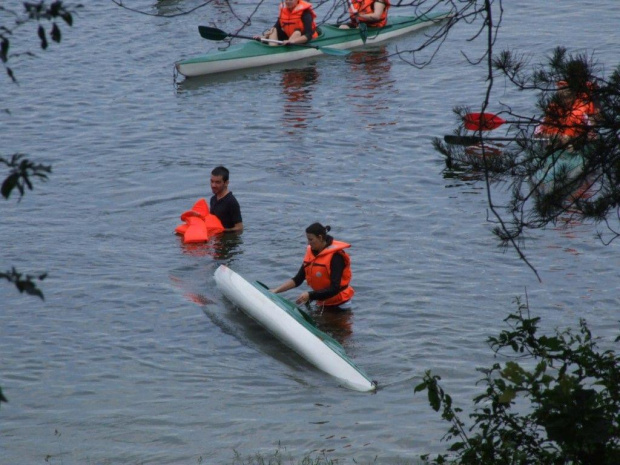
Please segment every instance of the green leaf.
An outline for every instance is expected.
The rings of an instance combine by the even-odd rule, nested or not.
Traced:
[[[66,12],[62,14],[61,13],[61,18],[64,20],[67,25],[72,26],[73,22],[72,16],[70,13]]]
[[[562,350],[561,349],[562,345],[560,340],[556,337],[551,337],[541,336],[539,339],[539,343],[544,346],[548,349],[554,351]]]
[[[5,63],[6,63],[8,59],[8,54],[10,46],[10,42],[7,38],[3,38],[0,44],[0,58],[4,64]]]
[[[507,362],[505,367],[501,374],[504,378],[518,385],[522,384],[525,378],[525,374],[524,370],[520,366],[520,365],[515,362]]]
[[[502,392],[498,399],[498,402],[502,404],[509,404],[514,400],[516,396],[516,392],[511,388],[507,388],[506,390]]]
[[[440,409],[441,403],[440,398],[436,389],[429,389],[428,392],[428,399],[430,404],[433,409],[433,410],[437,411]]]
[[[62,7],[62,1],[55,1],[50,5],[49,12],[52,17],[57,17],[59,14]]]
[[[60,29],[55,22],[52,27],[51,33],[50,33],[52,40],[58,43],[61,41],[61,33]]]
[[[1,194],[5,199],[9,198],[12,191],[17,185],[19,180],[19,173],[13,173],[7,177],[4,181],[0,190]]]
[[[466,443],[461,441],[462,442],[456,442],[451,445],[449,449],[449,451],[453,451],[452,452],[461,450],[465,447]]]
[[[423,382],[417,385],[414,389],[414,393],[416,393],[424,390],[427,389],[427,382]]]
[[[48,46],[48,42],[47,40],[45,31],[42,25],[40,25],[38,29],[38,35],[41,41],[41,48],[45,50]]]

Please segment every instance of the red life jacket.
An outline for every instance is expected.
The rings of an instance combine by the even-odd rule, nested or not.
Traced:
[[[362,22],[366,23],[368,27],[384,27],[387,23],[388,10],[390,6],[389,0],[383,0],[385,7],[380,19],[375,22],[373,22],[354,16],[355,12],[366,15],[374,13],[374,6],[375,0],[351,0],[351,9],[350,7],[351,18],[354,23]]]
[[[282,29],[286,35],[290,38],[293,33],[298,30],[303,34],[305,33],[302,18],[303,13],[307,10],[309,10],[313,17],[312,28],[312,38],[318,37],[315,21],[316,15],[311,4],[303,0],[300,0],[293,10],[289,10],[282,2],[280,6],[279,22]]]
[[[329,287],[331,283],[331,261],[333,254],[338,253],[344,258],[345,264],[340,284],[340,292],[334,296],[324,301],[317,301],[318,305],[332,306],[336,306],[346,302],[352,298],[355,291],[350,285],[352,275],[350,265],[350,256],[343,250],[351,246],[346,243],[334,240],[331,245],[322,250],[316,257],[308,245],[303,264],[304,264],[306,281],[311,288],[316,291],[325,289]]]

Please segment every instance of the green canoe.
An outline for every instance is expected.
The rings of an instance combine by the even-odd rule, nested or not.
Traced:
[[[368,28],[368,36],[365,45],[358,29],[341,29],[333,25],[324,25],[319,28],[319,37],[304,46],[272,46],[256,41],[252,41],[231,46],[226,51],[218,51],[176,62],[175,66],[179,73],[187,77],[206,75],[290,62],[323,55],[322,47],[337,50],[345,50],[358,47],[376,45],[419,29],[433,25],[449,17],[450,13],[437,13],[413,17],[409,16],[393,17],[388,21],[388,25],[382,28]]]

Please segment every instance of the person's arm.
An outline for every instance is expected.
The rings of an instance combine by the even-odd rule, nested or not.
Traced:
[[[252,36],[256,40],[268,39],[271,40],[278,40],[282,33],[280,23],[278,18],[275,23],[273,27],[269,28],[260,35]],[[273,43],[270,45],[278,45]]]
[[[239,223],[235,223],[235,224],[232,228],[228,228],[223,231],[227,232],[234,232],[239,233],[243,232],[243,223],[241,222],[237,222]]]
[[[296,30],[289,39],[283,42],[290,44],[303,44],[308,42],[312,39],[313,33],[312,25],[313,23],[313,18],[311,12],[307,9],[302,15],[303,31],[300,33]]]
[[[345,261],[343,257],[340,253],[335,253],[331,260],[330,283],[329,287],[319,290],[314,290],[308,293],[309,295],[309,300],[326,300],[338,294],[341,289],[341,280],[345,265]]]
[[[284,292],[293,288],[296,287],[294,282],[293,279],[289,279],[279,286],[270,290],[271,293],[277,294],[283,292]]]
[[[313,21],[313,17],[310,11],[306,9],[302,16],[303,28],[304,26],[302,37],[305,37],[306,39],[304,43],[312,40],[313,32],[312,27]]]
[[[385,9],[386,5],[382,1],[378,0],[374,2],[373,9],[373,13],[369,14],[362,14],[358,13],[357,18],[362,21],[367,23],[371,23],[379,21]]]
[[[240,206],[238,201],[233,196],[234,202],[231,202],[231,210],[230,214],[231,218],[234,223],[234,227],[225,229],[226,232],[230,232],[241,233],[243,230],[243,225]]]
[[[273,289],[270,289],[271,292],[276,294],[282,292],[292,289],[299,286],[305,279],[305,272],[303,264],[302,265],[296,274],[293,278],[289,279],[279,286]]]

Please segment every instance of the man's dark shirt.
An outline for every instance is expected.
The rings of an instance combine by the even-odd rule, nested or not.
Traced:
[[[233,195],[232,192],[228,192],[222,199],[218,200],[214,194],[210,200],[210,212],[219,218],[225,229],[233,228],[236,224],[242,222],[242,218],[239,203]]]

